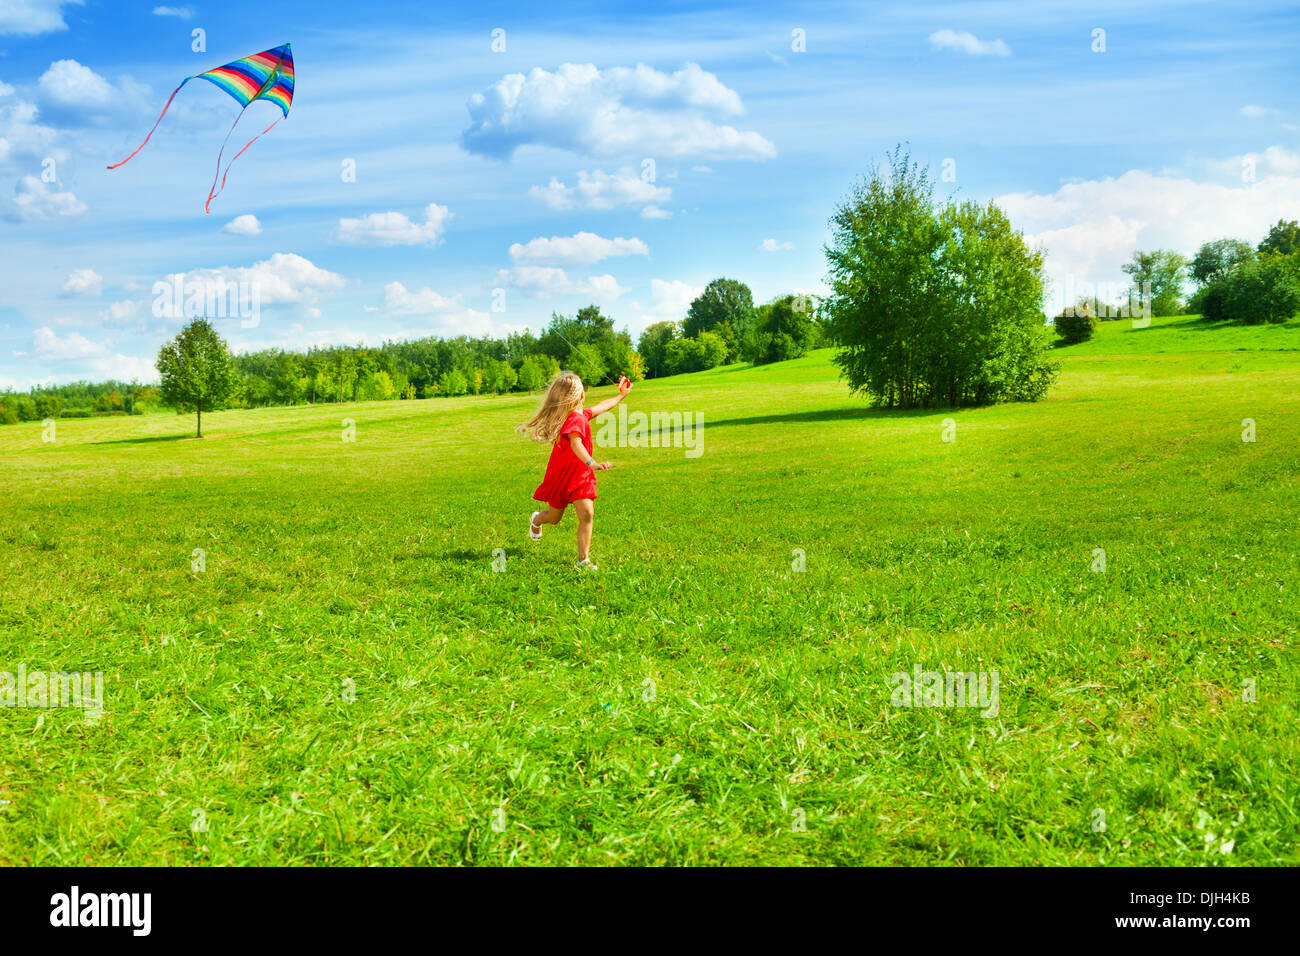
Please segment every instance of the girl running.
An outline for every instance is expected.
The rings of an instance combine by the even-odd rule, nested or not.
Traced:
[[[517,429],[540,443],[552,443],[552,449],[543,481],[532,497],[549,505],[549,510],[533,512],[530,517],[529,536],[536,541],[542,538],[542,525],[559,523],[567,506],[573,504],[578,517],[577,540],[577,567],[590,570],[598,568],[590,561],[589,552],[594,522],[594,501],[597,497],[595,472],[612,468],[611,462],[595,462],[590,421],[617,406],[631,389],[632,383],[625,378],[621,379],[617,395],[584,410],[582,404],[585,393],[579,376],[571,372],[561,372],[551,383],[537,413]]]

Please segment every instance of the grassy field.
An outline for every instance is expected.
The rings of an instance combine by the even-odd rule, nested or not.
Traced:
[[[0,670],[104,671],[105,715],[91,722],[76,710],[0,709],[0,862],[44,864],[1272,864],[1297,862],[1300,580],[1300,325],[1217,330],[1180,318],[1139,330],[1109,322],[1093,342],[1058,350],[1060,383],[1042,404],[917,413],[873,411],[838,382],[827,351],[766,368],[726,368],[637,386],[627,408],[704,414],[704,455],[689,460],[680,448],[608,448],[596,511],[595,574],[574,571],[573,517],[532,543],[525,526],[547,453],[512,434],[534,401],[515,397],[232,411],[205,416],[202,441],[187,417],[60,421],[52,443],[37,424],[1,428]],[[999,709],[894,706],[891,675],[922,669],[998,673]]]

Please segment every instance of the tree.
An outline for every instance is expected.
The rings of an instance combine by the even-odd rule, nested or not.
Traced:
[[[737,339],[741,339],[751,328],[753,313],[753,300],[750,288],[741,281],[725,278],[717,278],[710,282],[702,293],[691,302],[686,316],[682,322],[682,336],[694,338],[702,331],[711,331],[724,322],[730,322]]]
[[[806,302],[800,302],[799,297],[791,294],[780,297],[757,309],[755,323],[757,335],[753,358],[754,364],[763,364],[797,358],[805,354],[813,332],[813,322],[806,309]],[[805,306],[801,312],[799,305]]]
[[[889,156],[889,170],[874,169],[836,210],[832,219],[832,242],[826,249],[832,293],[822,304],[828,330],[839,348],[834,360],[853,391],[868,394],[885,407],[920,407],[940,404],[975,405],[1012,400],[1037,400],[1044,395],[1056,371],[1046,358],[1047,339],[1040,310],[1045,282],[1042,254],[1028,249],[998,206],[968,203],[936,209],[930,176],[898,148]]]
[[[175,337],[161,348],[155,364],[161,378],[160,393],[163,401],[181,411],[196,411],[196,437],[201,437],[201,417],[204,410],[214,410],[226,407],[238,383],[231,355],[227,346],[210,323],[202,318],[195,318]]]
[[[1300,252],[1300,222],[1294,221],[1279,220],[1270,230],[1266,237],[1259,244],[1258,251],[1261,256],[1274,255],[1289,255]]]
[[[1300,281],[1294,274],[1286,257],[1274,255],[1242,266],[1208,286],[1203,306],[1203,316],[1210,321],[1236,321],[1244,324],[1281,323],[1288,321],[1300,310]]]
[[[452,397],[467,394],[469,383],[467,376],[459,369],[453,368],[443,374],[439,380],[437,394],[446,397]]]
[[[638,342],[638,351],[644,360],[647,375],[654,377],[667,374],[667,367],[665,363],[665,351],[667,344],[678,337],[677,322],[663,321],[649,326],[642,332]]]
[[[1181,305],[1181,294],[1188,263],[1182,255],[1170,250],[1156,250],[1149,252],[1135,251],[1131,262],[1122,266],[1122,271],[1132,277],[1134,296],[1146,295],[1145,290],[1149,288],[1150,304],[1153,315],[1170,315],[1177,314]]]
[[[1225,238],[1203,243],[1191,262],[1190,270],[1192,279],[1202,288],[1214,281],[1223,277],[1239,266],[1255,259],[1255,251],[1249,244],[1241,240]]]
[[[600,382],[606,372],[604,362],[599,349],[594,345],[586,343],[579,343],[570,350],[568,361],[568,368],[580,377],[585,386],[589,387]]]

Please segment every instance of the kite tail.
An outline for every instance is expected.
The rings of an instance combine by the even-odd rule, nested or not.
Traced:
[[[230,161],[227,165],[225,173],[221,175],[220,187],[215,188],[215,192],[210,192],[208,200],[205,206],[205,212],[209,212],[209,206],[211,201],[224,190],[226,182],[226,178],[233,163],[258,139],[270,131],[281,120],[278,118],[264,130],[248,142]],[[214,181],[214,187],[216,187],[215,179]]]
[[[140,152],[148,142],[153,133],[161,122],[176,95],[189,79],[194,77],[187,77],[172,93],[159,116],[153,127],[139,147],[123,160],[106,168],[110,170],[117,168],[124,164]]]

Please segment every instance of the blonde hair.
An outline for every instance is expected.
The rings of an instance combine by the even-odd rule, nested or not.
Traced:
[[[569,415],[581,407],[583,396],[582,382],[577,374],[565,371],[560,373],[550,384],[536,414],[528,421],[517,426],[516,431],[527,435],[538,443],[553,443],[559,439],[561,430]]]

